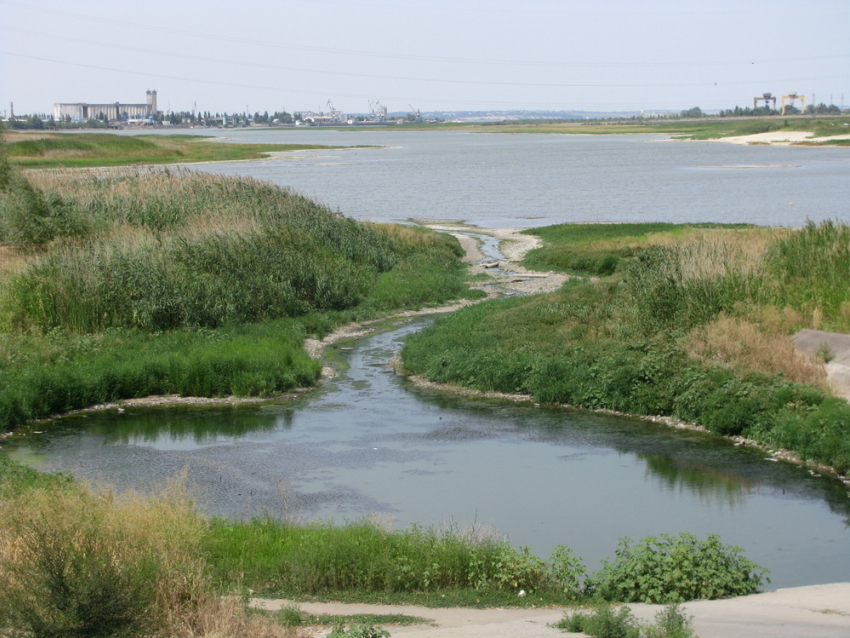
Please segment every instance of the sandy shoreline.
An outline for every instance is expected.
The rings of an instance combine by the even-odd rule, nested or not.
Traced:
[[[772,131],[763,133],[739,136],[734,136],[705,140],[683,140],[687,141],[701,141],[727,143],[741,145],[759,145],[782,146],[801,145],[824,146],[827,142],[835,140],[850,140],[850,133],[824,137],[814,137],[814,132],[806,131]]]

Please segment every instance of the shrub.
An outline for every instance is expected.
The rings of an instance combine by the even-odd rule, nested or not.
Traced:
[[[10,638],[84,638],[144,636],[148,638],[194,638],[224,636],[231,638],[285,638],[293,633],[265,618],[249,615],[240,599],[222,596],[211,587],[199,545],[207,524],[195,513],[193,501],[187,497],[180,481],[173,482],[158,496],[148,497],[127,493],[119,497],[108,491],[92,492],[63,477],[34,476],[11,463],[0,464],[0,611],[0,635]]]
[[[167,619],[166,601],[192,594],[197,565],[194,549],[200,537],[200,525],[189,501],[165,495],[159,499],[144,501],[133,499],[118,507],[111,493],[94,494],[73,483],[26,490],[5,500],[0,507],[0,616],[15,635],[22,633],[38,638],[88,638],[135,635],[157,629]]]
[[[718,535],[711,534],[703,541],[692,534],[683,533],[676,537],[666,534],[656,537],[646,537],[636,544],[627,538],[621,538],[614,563],[604,562],[603,568],[588,580],[588,590],[608,601],[658,603],[678,603],[695,599],[713,599],[755,593],[764,581],[767,570],[743,556],[741,548],[722,544]]]
[[[645,638],[696,638],[696,633],[692,625],[692,618],[684,614],[684,613],[677,604],[672,604],[667,606],[656,614],[655,619],[655,625],[649,625],[644,628],[644,632]]]

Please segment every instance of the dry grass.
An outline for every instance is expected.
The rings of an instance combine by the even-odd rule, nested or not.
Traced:
[[[709,324],[692,332],[687,338],[686,349],[691,355],[729,368],[772,375],[780,373],[796,383],[813,383],[827,389],[826,372],[823,363],[798,351],[787,336],[789,328],[799,323],[800,317],[795,311],[788,309],[784,312],[771,308],[764,308],[754,320],[722,315]]]
[[[22,254],[20,250],[15,245],[0,245],[0,279],[5,274],[16,271],[23,265],[26,260],[26,255]]]
[[[665,233],[651,236],[648,243],[652,245],[678,247],[682,272],[686,279],[703,279],[724,276],[732,272],[747,276],[757,274],[762,268],[767,251],[771,243],[793,231],[781,229],[761,228],[741,230],[704,230],[692,231],[682,236]]]
[[[0,617],[16,631],[27,631],[34,616],[66,636],[111,635],[110,620],[114,616],[115,630],[120,632],[123,612],[133,619],[123,628],[128,634],[164,638],[295,638],[296,633],[260,616],[249,614],[241,599],[220,596],[211,585],[200,548],[207,523],[197,513],[182,480],[174,480],[154,497],[131,492],[118,496],[111,490],[88,488],[75,484],[31,489],[0,501]],[[100,633],[84,623],[100,624]],[[99,618],[89,621],[92,609]]]

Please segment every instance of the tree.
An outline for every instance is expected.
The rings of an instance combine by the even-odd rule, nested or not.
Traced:
[[[686,118],[697,118],[704,117],[704,114],[698,106],[695,106],[690,109],[681,111],[681,117]]]
[[[2,123],[0,123],[0,192],[6,191],[10,188],[12,180],[12,168],[8,160],[8,153],[5,140],[2,135],[4,128]]]

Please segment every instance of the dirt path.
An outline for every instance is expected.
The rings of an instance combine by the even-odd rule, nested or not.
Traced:
[[[686,614],[692,616],[694,625],[701,638],[847,638],[850,634],[850,582],[775,590],[744,597],[713,601],[695,601],[682,605]],[[388,628],[392,635],[414,638],[548,638],[580,635],[567,634],[549,626],[563,617],[563,609],[502,609],[426,608],[422,607],[331,603],[296,603],[305,612],[316,614],[401,614],[431,619],[431,624]],[[630,604],[630,608],[638,619],[649,623],[664,607],[660,605]],[[289,602],[284,600],[255,599],[251,605],[268,610],[278,610]],[[316,631],[318,636],[326,636],[329,630]]]

